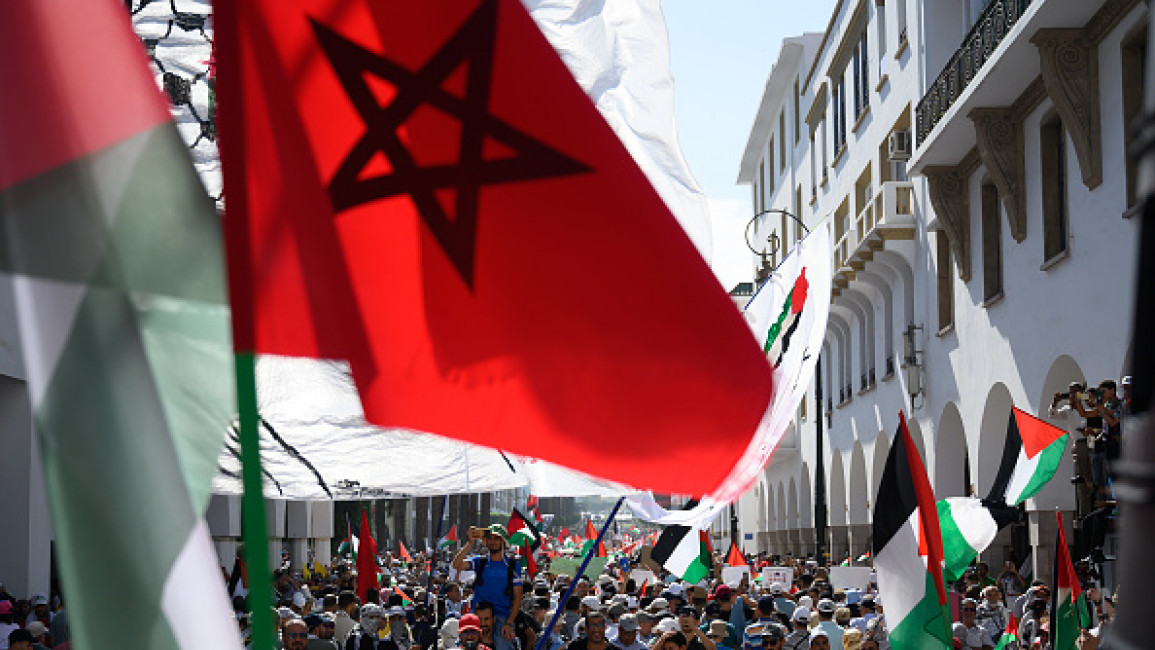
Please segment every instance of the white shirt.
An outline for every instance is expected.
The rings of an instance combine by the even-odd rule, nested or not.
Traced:
[[[17,624],[12,623],[10,624],[0,624],[0,650],[8,650],[9,646],[8,636],[13,631],[20,628]]]

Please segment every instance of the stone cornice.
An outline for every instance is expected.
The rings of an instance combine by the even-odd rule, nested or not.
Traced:
[[[1048,28],[1038,30],[1030,40],[1039,50],[1043,81],[1075,149],[1085,186],[1089,189],[1097,188],[1102,183],[1102,159],[1098,51],[1097,45],[1087,36],[1084,29]]]
[[[975,108],[967,115],[975,125],[978,152],[984,167],[997,187],[1007,214],[1010,232],[1016,241],[1021,243],[1026,237],[1025,175],[1025,147],[1021,125],[1013,107]]]

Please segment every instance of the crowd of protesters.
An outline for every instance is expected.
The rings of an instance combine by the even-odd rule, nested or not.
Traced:
[[[58,597],[52,603],[44,593],[34,594],[27,598],[19,598],[9,593],[5,585],[0,582],[0,650],[68,650],[70,646],[70,639],[67,613]]]
[[[812,559],[778,556],[745,558],[754,570],[731,582],[721,580],[720,557],[711,576],[692,585],[639,558],[610,558],[601,574],[577,576],[551,573],[548,559],[533,576],[527,574],[518,556],[510,551],[504,526],[470,529],[465,544],[451,554],[418,553],[406,563],[387,554],[379,558],[380,574],[360,599],[353,561],[338,557],[328,566],[293,572],[289,566],[274,574],[278,648],[294,650],[678,650],[891,650],[884,603],[873,576],[865,589],[835,587],[829,570]],[[1050,587],[1039,580],[1028,584],[1010,562],[995,577],[980,560],[951,588],[951,644],[960,650],[996,649],[1009,629],[1018,637],[1005,650],[1050,650]],[[66,611],[58,600],[52,603],[42,594],[16,599],[0,585],[0,650],[41,650],[70,647]],[[1114,602],[1100,590],[1091,565],[1082,561],[1075,566],[1086,600],[1088,627],[1079,637],[1079,650],[1096,650],[1100,634],[1114,616]],[[249,637],[245,595],[237,592],[232,601],[243,636]],[[792,579],[767,584],[758,570],[765,566],[790,569]],[[632,570],[646,567],[660,569],[639,585]],[[228,588],[244,591],[239,583]]]
[[[777,556],[748,558],[755,571],[727,584],[719,573],[691,585],[662,570],[641,586],[630,574],[640,566],[636,559],[611,559],[598,576],[551,574],[547,560],[536,575],[529,576],[509,548],[505,528],[499,525],[471,531],[465,544],[450,556],[433,559],[423,552],[407,563],[385,555],[379,588],[370,588],[365,603],[358,600],[351,562],[338,560],[326,576],[313,572],[307,580],[279,572],[275,587],[279,601],[278,622],[282,647],[297,650],[537,650],[676,650],[891,650],[884,601],[873,578],[865,589],[835,588],[829,570],[811,559]],[[1050,650],[1050,587],[1039,581],[1028,583],[1010,562],[994,577],[980,560],[952,587],[950,601],[952,645],[960,650],[995,649],[1010,629],[1018,639],[1002,646],[1007,650]],[[1091,626],[1080,635],[1079,650],[1096,650],[1100,633],[1112,621],[1114,605],[1091,577],[1086,562],[1075,566],[1084,587]],[[788,582],[765,584],[758,570],[762,566],[789,567],[794,575]],[[245,619],[238,601],[238,618]]]
[[[1102,548],[1108,525],[1108,520],[1116,506],[1112,466],[1121,453],[1124,422],[1131,411],[1132,377],[1124,376],[1118,386],[1113,379],[1102,380],[1097,387],[1089,387],[1080,382],[1071,382],[1067,391],[1055,393],[1049,408],[1049,416],[1063,425],[1074,437],[1072,452],[1075,474],[1071,479],[1076,491],[1076,529],[1080,531],[1076,552],[1079,557],[1094,556],[1098,562],[1102,562],[1103,554]]]

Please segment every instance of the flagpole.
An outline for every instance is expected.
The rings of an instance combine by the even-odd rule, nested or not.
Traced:
[[[543,629],[541,637],[538,641],[535,650],[543,650],[553,629],[564,610],[564,606],[575,589],[579,577],[583,575],[609,527],[614,519],[625,499],[625,496],[619,498],[602,527],[574,576],[570,581],[564,594],[559,600],[553,616],[547,626]]]
[[[437,561],[442,533],[443,522],[446,506],[449,496],[444,494],[439,511],[434,546],[427,578],[427,587],[426,591],[425,604],[428,605],[433,586],[433,576]],[[432,615],[433,620],[437,621],[436,610]]]
[[[243,489],[242,506],[242,537],[249,569],[249,584],[248,601],[254,650],[273,650],[275,641],[272,614],[272,584],[261,471],[260,463],[257,398],[254,354],[237,352],[235,356],[235,363],[240,424],[240,439]]]

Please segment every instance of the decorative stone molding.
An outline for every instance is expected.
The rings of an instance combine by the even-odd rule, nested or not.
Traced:
[[[977,145],[980,158],[1000,194],[1007,215],[1010,232],[1016,241],[1021,243],[1026,237],[1025,175],[1025,147],[1021,125],[1013,107],[975,108],[967,115],[975,125]]]
[[[1098,187],[1102,181],[1102,161],[1098,53],[1095,43],[1085,35],[1083,29],[1045,28],[1037,31],[1030,41],[1037,46],[1040,56],[1042,76],[1048,94],[1052,99],[1067,132],[1071,137],[1080,166],[1084,183],[1089,190]]]
[[[923,171],[928,183],[930,200],[935,211],[939,227],[947,233],[960,278],[965,282],[971,278],[969,247],[970,241],[968,174],[964,174],[959,166],[928,166]]]

